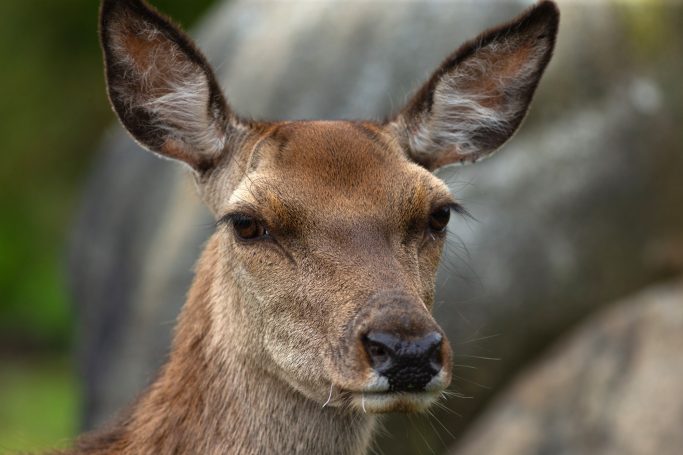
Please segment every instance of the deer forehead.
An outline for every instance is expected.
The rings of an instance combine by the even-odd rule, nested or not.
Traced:
[[[247,173],[228,200],[228,207],[246,204],[284,222],[288,220],[313,221],[317,218],[358,220],[376,218],[391,222],[424,215],[436,204],[451,202],[451,196],[445,184],[426,170],[410,161],[392,137],[377,125],[367,122],[316,121],[284,123],[273,126],[252,146]]]

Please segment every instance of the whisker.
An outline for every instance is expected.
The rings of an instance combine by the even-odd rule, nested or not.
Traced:
[[[491,390],[493,388],[492,387],[484,385],[472,380],[456,375],[453,375],[453,377],[461,380],[468,383],[482,388],[487,390]]]
[[[412,417],[412,416],[409,415],[409,419],[414,428],[420,437],[432,454],[436,453],[422,433],[419,428],[419,425],[416,425]]]
[[[459,392],[445,390],[442,393],[444,396],[460,398],[461,399],[471,399],[474,397],[463,394]]]
[[[477,370],[477,367],[473,366],[474,365],[460,364],[455,364],[454,363],[453,368],[466,368],[470,369]]]
[[[436,401],[434,404],[437,408],[442,410],[452,415],[454,415],[459,418],[462,418],[462,415],[453,410],[446,405],[445,403]]]
[[[429,425],[432,429],[441,443],[444,449],[448,447],[447,443],[445,442],[437,428],[433,425],[432,419],[436,419],[435,415],[431,411],[427,411],[428,415],[426,419]]]
[[[494,338],[501,336],[500,332],[496,334],[474,338],[468,340],[463,342],[459,342],[458,345],[462,346],[468,344],[486,340]]]
[[[452,432],[439,420],[435,413],[434,413],[430,411],[430,414],[434,419],[453,440],[457,439],[456,438]]]
[[[472,355],[474,354],[456,354],[453,356],[458,357],[477,358],[477,359],[488,360],[499,361],[502,359],[500,358],[491,357]]]
[[[330,384],[330,389],[328,398],[326,402],[322,405],[322,409],[323,407],[324,409],[331,400],[333,391],[333,383]]]

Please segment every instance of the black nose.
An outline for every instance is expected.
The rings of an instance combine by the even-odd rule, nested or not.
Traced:
[[[373,369],[388,379],[391,392],[410,391],[421,391],[441,369],[442,363],[441,347],[442,343],[442,335],[437,332],[431,332],[419,339],[407,339],[391,333],[370,331],[363,338],[363,342],[370,359]]]

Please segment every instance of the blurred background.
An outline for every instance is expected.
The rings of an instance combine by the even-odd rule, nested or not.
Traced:
[[[456,349],[455,394],[431,416],[391,417],[375,448],[378,453],[647,453],[673,454],[682,447],[683,399],[683,183],[683,4],[645,0],[612,2],[559,1],[562,17],[557,50],[522,130],[496,159],[441,174],[477,221],[455,221],[439,278],[436,313]],[[50,2],[9,0],[0,3],[1,113],[0,324],[0,454],[63,446],[77,433],[107,420],[145,385],[163,361],[174,320],[191,279],[191,267],[211,229],[211,221],[194,196],[192,184],[182,169],[141,152],[116,125],[106,98],[96,28],[98,3],[92,0]],[[240,114],[262,118],[380,118],[398,108],[447,53],[485,28],[513,17],[533,2],[371,2],[367,3],[194,1],[154,0],[153,4],[192,31],[216,68],[231,103]]]
[[[79,430],[80,385],[72,352],[75,338],[74,307],[66,285],[67,243],[87,172],[91,167],[104,131],[113,124],[114,117],[106,99],[97,30],[98,1],[90,0],[39,1],[8,0],[0,2],[0,83],[2,87],[0,132],[2,152],[0,171],[0,202],[3,212],[0,222],[0,384],[0,452],[46,448],[72,436]],[[212,0],[159,0],[154,3],[185,26],[191,26],[210,6]]]

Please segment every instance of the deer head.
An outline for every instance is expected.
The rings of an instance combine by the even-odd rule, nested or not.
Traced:
[[[424,410],[450,384],[451,350],[445,334],[430,314],[434,300],[435,275],[445,241],[449,216],[462,213],[462,207],[432,171],[446,165],[471,163],[490,155],[509,139],[521,122],[553,50],[559,15],[553,2],[542,1],[512,22],[485,33],[453,52],[400,112],[385,122],[333,121],[256,122],[243,120],[231,110],[208,63],[192,41],[167,19],[140,0],[104,0],[101,15],[101,35],[110,100],[122,124],[140,145],[162,156],[183,162],[191,168],[202,198],[218,222],[208,248],[212,248],[212,267],[202,267],[211,299],[208,328],[216,355],[239,355],[246,362],[283,381],[307,397],[324,405],[335,390],[332,406],[345,404],[369,412]]]

